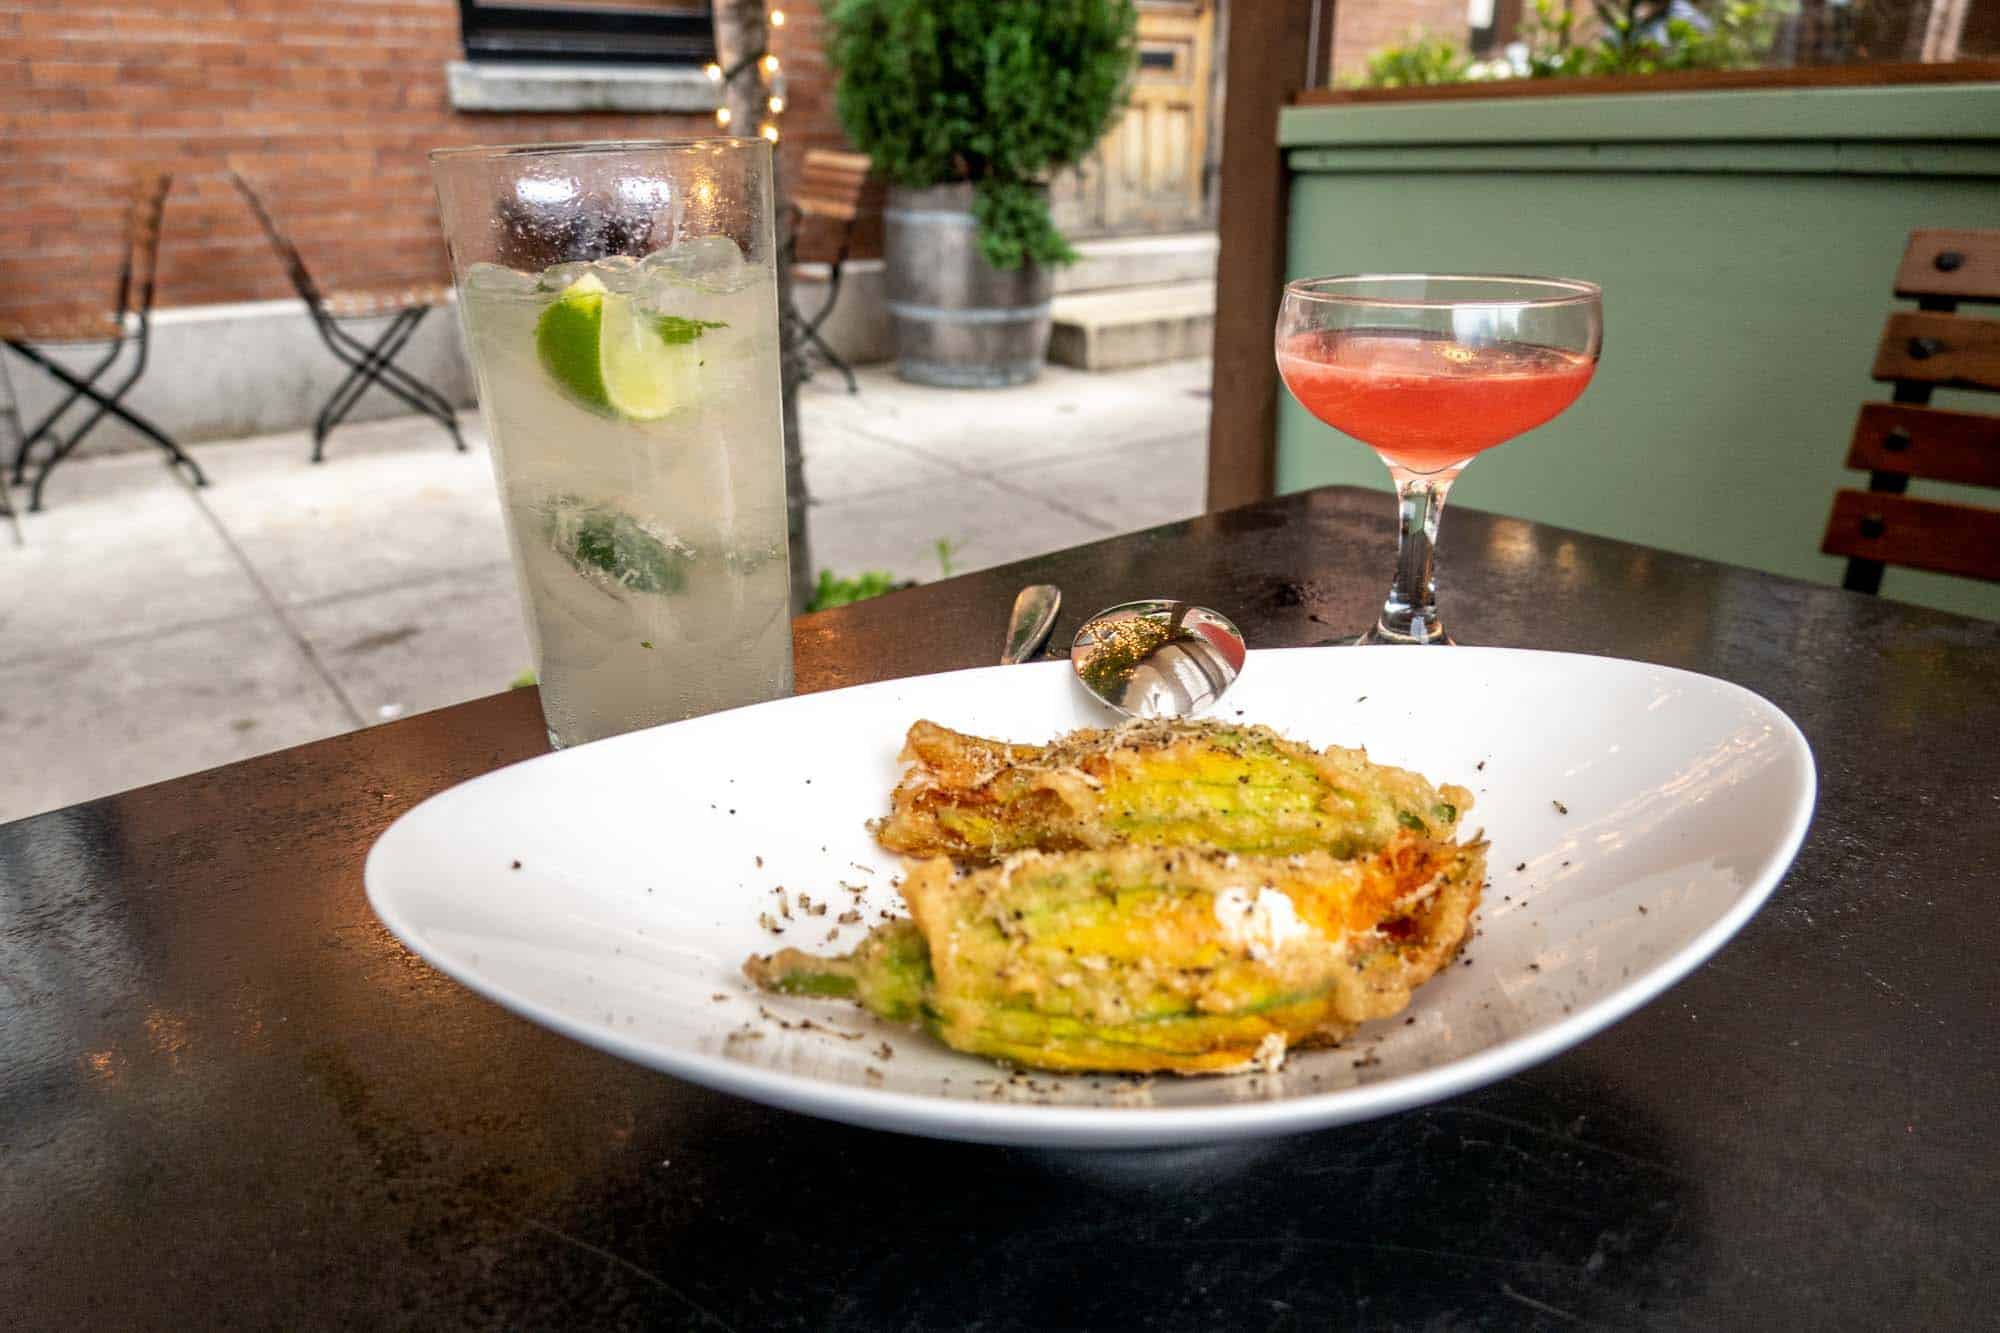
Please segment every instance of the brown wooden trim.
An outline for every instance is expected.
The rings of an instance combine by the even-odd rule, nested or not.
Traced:
[[[1975,318],[1945,313],[1910,312],[1891,315],[1886,322],[1871,373],[1877,381],[1895,381],[1943,387],[2000,391],[2000,320]]]
[[[1821,549],[1826,554],[2000,582],[2000,511],[1967,505],[1851,490],[1837,491]]]
[[[1860,470],[1990,487],[2000,487],[2000,416],[1909,405],[1870,403],[1861,408],[1845,466]]]
[[[1951,301],[2000,301],[2000,229],[1969,230],[1919,229],[1911,232],[1906,252],[1895,278],[1895,296],[1912,299],[1930,298]]]
[[[1274,493],[1278,383],[1272,349],[1274,328],[1285,271],[1288,184],[1276,136],[1279,112],[1304,85],[1313,6],[1310,0],[1237,0],[1228,7],[1223,145],[1220,185],[1219,250],[1206,505],[1212,511],[1267,498]],[[1322,0],[1320,22],[1330,31],[1335,4]]]
[[[1803,68],[1681,71],[1649,75],[1547,79],[1509,79],[1407,88],[1373,89],[1309,89],[1293,98],[1293,105],[1373,104],[1418,101],[1645,93],[1665,93],[1794,88],[1843,87],[1980,82],[2000,82],[2000,60],[1973,60],[1945,63],[1893,62]]]

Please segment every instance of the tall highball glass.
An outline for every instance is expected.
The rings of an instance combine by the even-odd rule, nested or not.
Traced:
[[[675,142],[610,142],[441,150],[430,158],[531,641],[551,743],[561,746],[784,695],[792,685],[771,148],[761,140],[713,139]]]

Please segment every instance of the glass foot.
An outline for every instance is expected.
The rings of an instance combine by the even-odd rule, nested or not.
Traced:
[[[1357,646],[1380,645],[1424,645],[1455,646],[1455,642],[1436,621],[1428,622],[1418,620],[1413,622],[1411,634],[1394,630],[1380,622],[1351,641]]]

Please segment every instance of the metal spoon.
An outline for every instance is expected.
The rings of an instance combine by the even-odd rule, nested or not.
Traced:
[[[1051,632],[1061,604],[1061,592],[1055,585],[1028,585],[1019,591],[1012,611],[1000,661],[1003,665],[1023,662],[1032,657],[1042,646]]]
[[[1244,661],[1245,642],[1238,628],[1214,610],[1173,600],[1143,600],[1118,605],[1094,615],[1079,628],[1071,653],[1072,666],[1084,687],[1107,706],[1131,718],[1188,718],[1213,705],[1238,677]]]

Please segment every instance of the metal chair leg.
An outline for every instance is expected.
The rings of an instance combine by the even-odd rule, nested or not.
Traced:
[[[50,432],[60,418],[87,393],[86,385],[93,384],[115,360],[121,345],[115,341],[105,356],[83,376],[84,385],[74,385],[57,406],[45,414],[32,429],[21,435],[12,466],[12,483],[17,486],[25,484],[27,460],[35,443]],[[9,340],[7,345],[20,354],[46,367],[48,363],[21,343]]]
[[[344,418],[368,387],[379,387],[419,413],[431,417],[448,431],[458,452],[468,451],[459,429],[455,411],[443,396],[393,362],[431,310],[430,306],[419,306],[400,311],[373,344],[365,343],[342,330],[329,319],[321,328],[323,339],[336,356],[351,367],[350,375],[322,410],[320,424],[316,426],[314,461],[321,461],[325,436]]]
[[[397,312],[372,345],[353,340],[355,346],[362,349],[357,355],[343,348],[337,340],[347,336],[329,322],[322,327],[322,334],[329,347],[350,367],[350,371],[323,406],[315,422],[312,462],[323,462],[325,439],[376,379],[379,367],[393,351],[392,341],[408,322],[406,312]]]
[[[800,335],[807,346],[817,350],[823,359],[843,376],[849,393],[858,393],[858,384],[852,369],[831,347],[820,333],[821,328],[830,315],[839,296],[846,250],[844,245],[830,265],[827,297],[812,319],[800,321]]]
[[[405,392],[422,399],[430,405],[432,415],[442,419],[448,417],[455,420],[455,408],[442,394],[395,363],[393,357],[382,364],[379,372],[381,376],[401,386]],[[414,333],[415,329],[430,313],[432,307],[416,307],[409,312],[412,316],[411,325],[394,349],[397,353]],[[348,339],[356,349],[362,347],[358,340]]]
[[[421,312],[401,311],[368,351],[361,368],[366,380],[333,413],[328,429],[344,418],[368,387],[380,387],[421,414],[435,415],[427,404],[402,386],[392,364],[393,358],[407,342],[421,316]]]
[[[808,343],[817,350],[824,359],[843,376],[849,394],[858,393],[858,382],[852,369],[825,341],[816,330],[807,332]]]
[[[379,365],[377,373],[385,389],[393,393],[402,390],[400,397],[434,419],[449,432],[459,453],[469,450],[459,430],[455,408],[442,394],[395,363],[393,358],[409,340],[416,328],[431,311],[431,306],[413,308],[410,325],[390,350],[389,358]]]
[[[138,414],[123,406],[119,400],[136,383],[146,364],[146,339],[143,333],[137,340],[121,340],[113,349],[113,356],[130,341],[136,342],[139,349],[138,359],[119,387],[108,396],[27,344],[9,343],[15,351],[40,366],[55,379],[98,404],[98,410],[51,458],[44,461],[31,494],[30,512],[39,512],[41,491],[54,467],[106,413],[113,416],[147,437],[169,455],[170,464],[185,467],[194,486],[205,487],[208,482],[198,463],[161,429]]]

